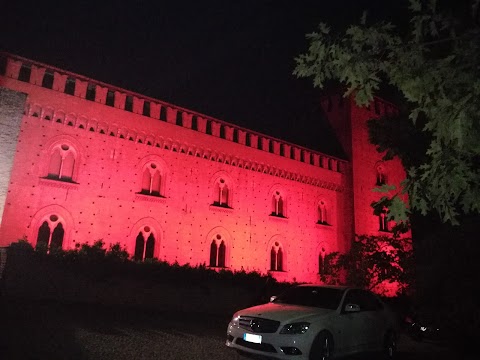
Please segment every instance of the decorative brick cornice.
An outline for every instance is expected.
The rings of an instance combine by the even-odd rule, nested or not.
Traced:
[[[159,203],[164,203],[166,202],[166,198],[164,197],[155,196],[136,193],[135,196],[135,201],[145,201]]]
[[[343,186],[317,178],[279,168],[247,159],[241,158],[232,154],[225,154],[225,152],[215,151],[201,147],[167,139],[163,139],[162,135],[148,141],[142,140],[143,138],[139,136],[132,140],[129,136],[124,137],[116,136],[126,141],[130,141],[144,145],[162,149],[200,158],[211,161],[218,162],[252,171],[286,179],[330,190],[338,192],[344,191]],[[74,120],[70,115],[68,123],[64,111],[57,112],[49,106],[42,106],[39,104],[27,104],[25,114],[32,118],[36,118],[41,121],[52,121],[59,126],[70,126],[79,131],[92,131],[89,119],[82,115],[78,115]],[[94,129],[96,133],[106,136],[111,136],[111,130],[118,134],[118,129],[114,126],[109,128],[108,123],[107,128],[101,127]],[[123,129],[128,133],[135,133],[134,130]],[[45,119],[45,114],[49,114],[49,119]],[[65,118],[61,118],[57,116],[59,114]],[[83,126],[86,121],[88,126]],[[103,125],[107,123],[102,121]]]
[[[39,178],[39,184],[42,185],[52,187],[61,188],[71,190],[77,190],[80,184],[76,183],[68,182],[60,180],[51,179],[43,178]]]
[[[228,208],[214,205],[210,205],[209,208],[211,211],[218,212],[229,213],[231,213],[235,210],[232,208]]]

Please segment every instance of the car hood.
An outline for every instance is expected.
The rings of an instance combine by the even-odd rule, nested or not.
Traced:
[[[288,321],[304,319],[314,315],[316,317],[331,314],[336,310],[302,306],[285,304],[271,303],[260,305],[241,310],[236,313],[236,316],[248,316],[265,318],[280,321],[290,320]]]

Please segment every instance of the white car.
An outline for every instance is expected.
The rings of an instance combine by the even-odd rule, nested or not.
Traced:
[[[273,359],[322,360],[331,359],[364,352],[377,352],[383,355],[385,359],[393,359],[396,352],[397,333],[397,321],[395,315],[382,300],[370,291],[351,287],[316,285],[296,285],[288,289],[278,297],[272,297],[269,303],[244,309],[236,312],[228,325],[226,346],[233,348],[244,354],[263,355]]]

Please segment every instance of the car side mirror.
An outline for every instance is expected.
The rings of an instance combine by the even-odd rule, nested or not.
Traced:
[[[357,304],[356,304],[348,303],[350,304],[346,304],[344,310],[349,313],[352,312],[359,312],[360,310],[360,306]]]
[[[277,298],[277,296],[271,296],[270,298],[270,302],[274,302]]]

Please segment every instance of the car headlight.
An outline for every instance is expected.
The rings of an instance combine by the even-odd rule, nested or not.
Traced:
[[[292,323],[286,325],[281,329],[280,334],[304,334],[309,329],[310,323],[306,322],[300,322],[296,323]]]
[[[239,316],[233,316],[233,317],[230,322],[232,326],[238,326],[239,324]]]

